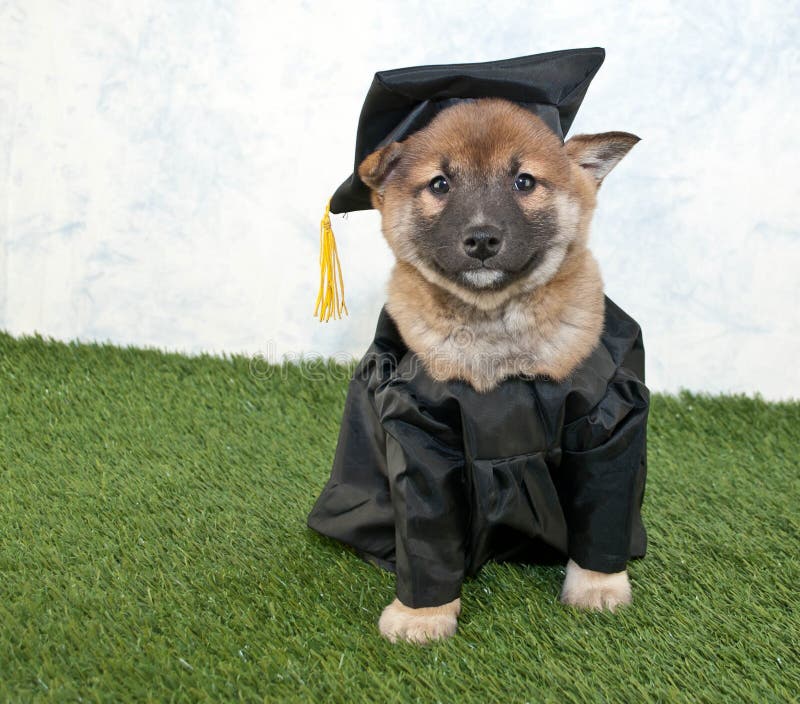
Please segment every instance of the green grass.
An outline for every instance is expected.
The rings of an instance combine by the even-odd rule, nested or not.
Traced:
[[[631,566],[635,605],[616,615],[575,612],[557,603],[562,569],[491,565],[465,585],[459,632],[452,640],[423,648],[390,644],[379,637],[375,621],[393,595],[393,578],[305,528],[305,517],[329,472],[346,386],[346,370],[321,364],[266,371],[245,358],[198,358],[105,346],[70,345],[0,336],[0,701],[327,701],[555,702],[680,700],[733,702],[796,701],[800,687],[800,520],[800,404],[773,404],[741,397],[654,396],[649,434],[650,470],[644,514],[650,537],[649,557]]]

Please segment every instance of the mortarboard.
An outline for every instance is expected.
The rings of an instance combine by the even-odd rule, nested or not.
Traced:
[[[424,127],[441,111],[461,101],[485,98],[502,98],[514,102],[538,116],[563,140],[576,114],[591,81],[603,62],[606,52],[601,48],[586,48],[552,52],[491,62],[420,66],[379,72],[375,74],[361,111],[357,132],[353,173],[337,189],[327,205],[321,224],[320,243],[320,286],[314,313],[323,321],[347,313],[341,268],[330,223],[330,214],[371,209],[370,190],[358,177],[358,166],[371,153],[389,143],[403,140]]]

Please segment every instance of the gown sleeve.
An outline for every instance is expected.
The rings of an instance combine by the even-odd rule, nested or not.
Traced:
[[[393,511],[386,477],[385,434],[375,413],[372,402],[375,372],[370,370],[368,379],[356,377],[350,382],[335,455],[330,477],[308,516],[307,525],[320,533],[350,545],[363,557],[384,566],[394,560]]]
[[[459,597],[465,574],[469,512],[464,471],[464,459],[456,410],[446,402],[420,398],[413,385],[400,382],[386,387],[375,396],[386,434],[386,461],[394,519],[396,559],[396,595],[403,604],[412,608],[439,606]]]
[[[377,390],[391,381],[398,363],[407,352],[393,324],[384,311],[380,316],[374,342],[355,370],[349,385],[330,477],[308,516],[307,525],[314,530],[351,546],[365,559],[387,569],[393,569],[395,548],[394,543],[394,515],[387,477],[386,456],[386,434],[376,411],[375,398]]]
[[[622,350],[618,344],[610,346],[598,368],[608,365],[613,369],[607,384],[605,370],[597,375],[591,385],[605,387],[598,402],[585,388],[576,390],[578,398],[572,400],[572,405],[582,407],[579,416],[567,420],[562,433],[560,467],[558,473],[559,492],[568,528],[568,556],[585,569],[608,573],[623,571],[630,558],[644,556],[647,537],[640,517],[646,477],[646,428],[650,394],[644,383],[644,355],[638,325],[630,345]]]
[[[415,357],[404,346],[393,323],[384,310],[381,315],[373,345],[356,370],[349,387],[331,475],[308,517],[309,528],[351,546],[364,558],[396,573],[396,594],[402,603],[413,608],[442,605],[459,596],[465,572],[469,508],[467,497],[459,411],[446,385],[434,384]]]

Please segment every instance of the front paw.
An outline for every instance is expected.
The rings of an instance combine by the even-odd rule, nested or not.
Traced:
[[[618,606],[631,604],[632,599],[631,588],[626,571],[609,574],[583,569],[572,560],[568,560],[566,575],[561,594],[561,603],[581,608],[600,611],[606,609],[613,612]]]
[[[379,620],[379,629],[381,634],[393,643],[402,640],[419,644],[423,644],[433,640],[443,639],[452,636],[457,630],[457,617],[460,612],[460,597],[448,603],[438,607],[412,608],[406,606],[396,599],[384,609]]]

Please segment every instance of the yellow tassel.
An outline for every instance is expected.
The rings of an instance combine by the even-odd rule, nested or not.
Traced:
[[[330,219],[330,201],[328,201],[320,227],[320,284],[315,306],[314,316],[326,322],[332,317],[339,318],[348,313],[344,298],[344,287],[340,263]]]

